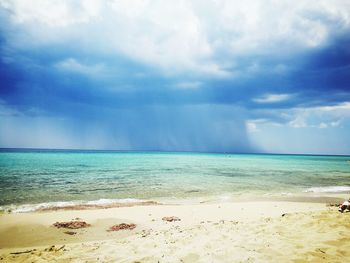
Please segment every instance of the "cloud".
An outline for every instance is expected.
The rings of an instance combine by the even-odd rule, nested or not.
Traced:
[[[272,109],[267,108],[263,109],[250,110],[250,116],[256,118],[251,118],[246,121],[247,130],[250,132],[260,132],[266,130],[266,127],[281,127],[297,129],[337,129],[347,125],[350,121],[350,102],[345,102],[332,105],[301,107],[274,108]]]
[[[328,123],[322,122],[318,125],[318,128],[323,129],[333,127],[339,127],[340,123],[341,125],[341,120],[336,120],[338,121],[332,121]]]
[[[53,148],[108,149],[131,150],[189,151],[242,152],[252,151],[246,132],[240,109],[236,107],[228,107],[212,105],[188,106],[167,106],[146,106],[131,109],[127,108],[115,109],[99,109],[94,112],[89,111],[88,119],[71,116],[63,118],[56,116],[29,116],[24,113],[18,116],[0,116],[0,147],[36,147]],[[81,110],[76,105],[75,110]]]
[[[257,103],[263,103],[261,104],[270,103],[276,103],[286,101],[292,98],[294,96],[290,94],[267,94],[263,96],[258,98],[254,98],[253,101]]]
[[[288,123],[288,125],[294,128],[303,128],[308,127],[308,123],[307,125],[305,114],[298,114],[300,115],[296,115],[296,117]]]
[[[333,113],[339,112],[343,114],[346,113],[348,115],[350,112],[350,102],[344,102],[336,105],[326,106],[316,107],[315,110],[319,110],[325,112],[335,112]]]
[[[95,77],[99,76],[99,77],[108,75],[107,74],[107,69],[104,65],[100,63],[96,64],[85,64],[73,58],[69,58],[58,62],[53,66],[59,70],[63,70],[75,73],[77,73],[93,77]]]
[[[45,25],[54,29],[62,30],[65,27],[88,22],[99,14],[99,8],[100,6],[99,1],[89,0],[78,2],[79,1],[74,2],[53,0],[48,1],[42,0],[34,0],[29,3],[29,2],[6,0],[1,0],[0,6],[13,14],[11,17],[15,24],[20,24]]]
[[[128,1],[124,0],[103,2],[94,0],[84,1],[51,1],[37,0],[33,1],[9,0],[2,0],[1,5],[7,28],[12,31],[7,43],[21,49],[36,47],[40,48],[50,44],[61,46],[70,45],[82,50],[88,49],[101,54],[107,53],[116,58],[122,56],[162,70],[164,74],[169,75],[189,73],[221,78],[230,78],[240,71],[239,66],[241,56],[279,55],[288,56],[327,44],[334,33],[348,30],[350,23],[350,4],[345,1],[306,1],[295,3],[295,1],[268,1],[263,3],[257,0],[245,2],[223,0],[215,2],[210,1],[182,0],[172,3],[165,3],[161,1]],[[283,73],[288,68],[277,62],[271,69]],[[253,69],[248,67],[247,72]],[[278,48],[283,44],[283,49]]]
[[[333,105],[328,105],[313,107],[303,107],[283,109],[265,110],[259,112],[260,116],[265,116],[265,119],[255,119],[249,120],[250,126],[250,139],[252,144],[260,148],[263,152],[311,154],[349,154],[350,144],[347,138],[349,133],[350,117],[350,112],[346,102]]]
[[[250,149],[249,137],[262,136],[270,129],[281,132],[271,137],[283,138],[286,131],[300,133],[310,130],[335,134],[335,130],[345,129],[349,123],[349,62],[350,2],[341,0],[274,1],[182,0],[172,3],[157,0],[135,1],[118,0],[100,1],[95,0],[79,1],[60,0],[43,1],[0,0],[0,64],[1,100],[0,109],[10,128],[7,134],[19,124],[19,116],[31,127],[26,130],[38,134],[37,128],[30,124],[33,117],[41,118],[37,125],[43,123],[49,133],[56,119],[64,118],[72,121],[58,125],[62,135],[62,144],[67,145],[76,139],[81,147],[95,146],[108,147],[108,142],[115,147],[125,149],[158,147],[159,149],[244,150]],[[84,130],[86,140],[75,135],[77,130]],[[93,141],[91,133],[104,139]],[[97,142],[89,145],[88,140]]]
[[[340,126],[342,122],[345,122],[346,120],[350,120],[350,102],[345,102],[334,105],[311,107],[301,107],[291,108],[287,110],[274,110],[275,114],[282,116],[278,122],[293,128],[319,128],[323,129],[328,128],[335,128]],[[270,121],[271,124],[274,121]]]
[[[256,122],[252,121],[246,121],[246,128],[249,133],[256,132],[260,131],[259,130],[257,127],[257,126]]]

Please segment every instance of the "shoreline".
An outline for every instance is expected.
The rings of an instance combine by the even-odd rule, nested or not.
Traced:
[[[154,205],[85,210],[73,210],[51,211],[5,214],[0,214],[0,256],[5,262],[58,260],[70,262],[94,262],[98,261],[127,262],[172,262],[176,261],[191,262],[225,262],[253,260],[260,261],[285,261],[313,259],[343,260],[350,256],[350,238],[348,234],[350,227],[350,213],[340,214],[335,207],[328,207],[322,203],[275,201],[264,201],[254,202],[230,202],[176,205]],[[90,227],[74,230],[74,236],[63,233],[68,229],[58,229],[52,226],[55,222],[70,221],[78,218],[92,225]],[[128,223],[136,224],[136,229],[113,232],[107,231],[113,224]],[[167,216],[176,216],[182,220],[175,222],[166,222],[161,219]],[[20,254],[10,254],[20,252]]]
[[[236,203],[262,201],[267,202],[290,202],[334,204],[342,202],[348,199],[348,194],[344,193],[326,193],[322,194],[318,193],[304,193],[302,194],[259,195],[255,194],[240,196],[236,196],[228,194],[213,196],[190,198],[177,198],[169,199],[164,198],[144,199],[146,200],[132,198],[118,199],[79,200],[73,201],[56,201],[43,203],[23,204],[13,204],[0,206],[0,214],[15,213],[39,212],[69,210],[87,210],[102,209],[115,208],[139,206],[162,205],[184,205],[207,204]]]

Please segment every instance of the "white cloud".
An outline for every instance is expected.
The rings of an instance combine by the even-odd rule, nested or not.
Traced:
[[[235,76],[236,69],[232,66],[243,54],[249,56],[287,52],[288,55],[325,44],[333,35],[350,28],[350,2],[341,0],[276,1],[272,0],[263,2],[258,0],[242,1],[221,0],[217,1],[180,0],[175,2],[153,0],[143,1],[115,0],[105,1],[89,0],[85,1],[51,0],[0,0],[0,4],[3,10],[7,10],[11,20],[8,25],[16,31],[11,33],[7,42],[14,47],[23,49],[51,44],[58,44],[63,46],[79,43],[82,49],[87,49],[92,52],[107,54],[117,59],[121,55],[141,63],[156,67],[166,74],[182,73],[207,75],[211,77],[225,78]],[[284,66],[272,65],[278,72],[287,70]],[[260,70],[256,66],[247,68],[247,70]]]
[[[73,58],[69,58],[55,64],[54,66],[58,69],[77,73],[94,77],[105,75],[107,74],[107,68],[102,64],[85,64]]]
[[[253,121],[246,121],[246,128],[249,133],[257,132],[259,131],[255,122]]]
[[[308,126],[304,117],[304,116],[299,115],[295,117],[296,118],[292,120],[288,123],[289,125],[290,126],[294,128],[304,128]]]
[[[246,122],[246,127],[248,132],[257,132],[258,130],[256,126],[256,123],[249,121]]]
[[[341,120],[336,120],[338,121],[334,121],[330,122],[330,126],[333,127],[337,127],[341,124]]]
[[[261,104],[269,103],[273,103],[282,102],[290,99],[293,96],[290,94],[267,94],[263,96],[258,98],[254,98],[253,101],[257,103],[263,103]]]
[[[284,113],[283,115],[285,119],[291,119],[288,121],[288,125],[294,128],[320,128],[322,129],[339,127],[344,119],[350,119],[350,102],[344,102],[346,103],[335,104],[337,105],[324,106],[304,108],[298,108],[290,109],[288,113]]]
[[[276,126],[274,125],[280,125],[277,123],[273,122],[270,120],[262,118],[258,119],[254,119],[248,120],[246,122],[246,127],[247,131],[251,133],[255,132],[259,132],[262,130],[260,129],[263,125],[268,124]]]
[[[328,124],[323,122],[322,121],[319,125],[319,128],[322,129],[329,127],[328,126]]]
[[[318,128],[322,129],[329,128],[339,127],[341,123],[341,120],[336,120],[338,121],[322,122],[318,125]]]
[[[350,112],[350,102],[345,102],[340,104],[329,106],[323,106],[315,108],[316,109],[321,111],[330,112],[335,112],[339,111],[344,112]]]
[[[53,0],[48,1],[46,0],[33,0],[29,1],[13,0],[2,0],[0,4],[4,9],[10,10],[14,13],[12,17],[14,23],[19,24],[31,23],[34,24],[43,24],[53,28],[60,28],[70,26],[76,24],[89,22],[89,20],[99,14],[99,1],[95,0],[86,0],[81,2]]]
[[[297,129],[309,128],[326,129],[342,128],[342,124],[350,122],[350,102],[346,102],[333,105],[312,107],[300,107],[284,109],[273,109],[259,110],[259,116],[266,116],[263,118],[253,120],[249,120],[250,123],[254,123],[258,130],[263,130],[267,127],[276,126],[285,127],[289,127]],[[255,127],[252,127],[255,125],[251,125],[250,130],[253,131]]]

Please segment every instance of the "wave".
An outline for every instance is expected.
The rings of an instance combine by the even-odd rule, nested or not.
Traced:
[[[12,213],[22,213],[40,211],[46,211],[69,210],[80,210],[91,209],[106,208],[123,207],[127,207],[141,205],[158,205],[159,203],[149,200],[145,200],[130,198],[124,199],[102,199],[87,201],[80,200],[74,201],[50,202],[35,204],[11,205],[4,206],[0,207],[0,211]]]
[[[312,187],[305,190],[304,192],[322,193],[343,193],[350,192],[350,186],[329,186],[325,187]]]

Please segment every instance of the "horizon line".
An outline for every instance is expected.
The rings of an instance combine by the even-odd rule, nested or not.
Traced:
[[[42,148],[20,147],[0,147],[0,152],[5,150],[12,150],[35,151],[68,151],[93,152],[91,151],[100,152],[108,152],[131,153],[186,153],[209,154],[229,154],[234,155],[232,154],[243,155],[243,154],[250,155],[282,155],[303,156],[333,156],[346,157],[350,157],[350,154],[325,154],[303,153],[288,153],[266,152],[230,152],[200,151],[196,151],[174,150],[129,150],[107,149],[90,149],[68,148]]]

